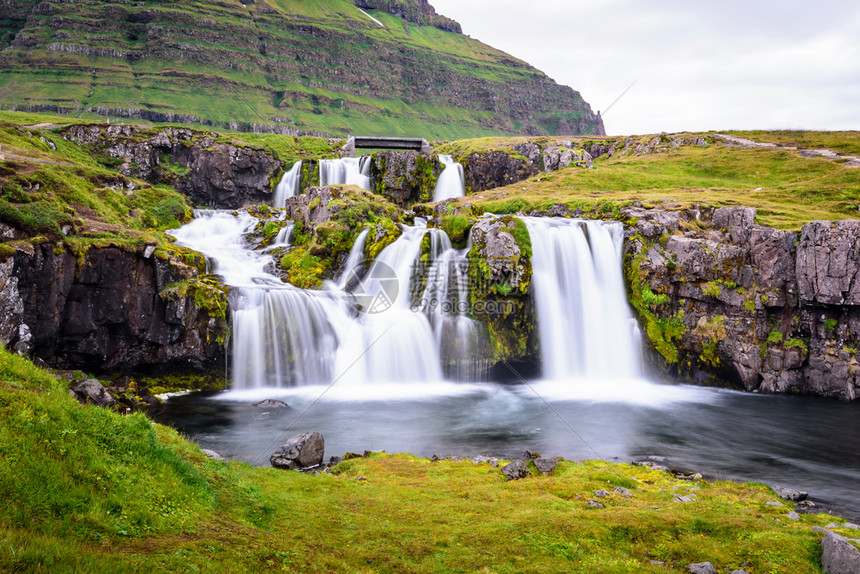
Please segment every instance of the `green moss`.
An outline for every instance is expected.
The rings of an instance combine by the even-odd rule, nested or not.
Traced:
[[[756,308],[755,303],[753,300],[748,300],[743,303],[744,308],[751,312],[755,312]]]
[[[702,291],[704,295],[716,298],[720,296],[721,294],[720,284],[716,281],[712,281],[707,283],[702,287]]]
[[[302,289],[313,289],[322,286],[322,281],[329,269],[328,262],[321,259],[307,252],[292,252],[287,254],[282,258],[280,263],[282,267],[288,274],[290,283]]]
[[[783,341],[783,334],[779,331],[773,329],[768,335],[766,340],[768,344],[781,344]]]
[[[679,358],[677,343],[683,336],[686,331],[683,321],[685,311],[681,310],[669,318],[658,318],[650,303],[646,302],[646,298],[653,302],[654,296],[646,282],[641,268],[648,248],[641,237],[637,236],[635,240],[642,242],[644,246],[639,255],[633,257],[629,255],[625,257],[624,275],[628,290],[628,298],[630,303],[636,311],[644,331],[654,349],[663,356],[668,364],[674,364],[678,362]]]
[[[368,225],[370,230],[368,236],[365,246],[365,255],[368,260],[374,260],[383,249],[395,241],[402,233],[402,228],[396,224],[389,218],[381,217]]]
[[[824,328],[828,336],[833,336],[835,332],[836,328],[838,324],[837,320],[832,318],[825,320],[824,324]]]
[[[469,233],[474,223],[474,221],[468,217],[460,215],[445,215],[437,219],[439,220],[438,227],[443,230],[447,234],[455,248],[461,249],[465,248],[469,237]]]
[[[801,339],[796,338],[792,338],[785,342],[785,347],[793,347],[800,348],[805,356],[808,352],[808,346],[807,342]]]

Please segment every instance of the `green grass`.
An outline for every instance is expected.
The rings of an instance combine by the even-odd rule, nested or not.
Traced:
[[[802,158],[797,152],[762,149],[746,150],[712,143],[708,148],[684,147],[674,152],[625,157],[599,158],[591,169],[570,168],[549,174],[542,174],[523,182],[469,196],[466,201],[479,204],[488,211],[507,213],[530,208],[545,208],[558,201],[574,207],[619,206],[639,201],[646,205],[660,205],[677,208],[696,205],[717,207],[735,205],[750,206],[758,209],[757,223],[778,228],[797,230],[810,220],[855,218],[859,216],[860,172],[831,160]],[[510,140],[503,140],[502,147],[511,146]]]
[[[0,509],[0,568],[4,571],[182,571],[523,572],[664,572],[652,559],[679,566],[709,560],[722,572],[748,562],[747,571],[780,573],[819,572],[819,535],[810,531],[835,519],[829,515],[807,515],[797,523],[784,517],[786,510],[764,505],[776,496],[762,485],[679,481],[664,473],[624,464],[562,462],[552,476],[506,482],[497,469],[464,461],[431,461],[406,455],[382,455],[342,462],[333,473],[315,476],[208,460],[192,443],[138,414],[123,416],[100,408],[78,405],[52,376],[21,358],[0,349]],[[631,499],[615,493],[601,500],[606,508],[590,508],[584,503],[599,489],[611,490],[615,485],[630,489]],[[694,502],[675,502],[678,495],[695,495]]]
[[[525,129],[523,121],[506,103],[519,98],[524,89],[532,90],[532,126],[553,126],[562,118],[581,117],[587,105],[523,62],[464,35],[407,22],[386,12],[370,11],[386,27],[380,28],[347,0],[282,0],[252,3],[201,1],[186,4],[174,0],[155,4],[122,5],[117,9],[135,14],[147,9],[164,40],[147,39],[143,30],[119,15],[100,10],[96,5],[64,4],[52,15],[31,14],[20,31],[38,42],[34,48],[9,47],[0,58],[0,102],[20,107],[44,105],[66,107],[75,118],[96,118],[93,108],[138,109],[167,114],[190,114],[225,127],[231,122],[274,124],[277,118],[286,118],[289,126],[305,131],[337,134],[406,135],[448,139],[510,133]],[[56,43],[116,50],[124,56],[73,54],[48,50],[46,46]],[[481,96],[475,102],[451,93],[443,84],[462,84],[461,93]],[[0,35],[18,33],[19,23],[0,20]],[[178,49],[167,49],[153,57],[146,42],[163,42]],[[58,39],[52,22],[63,21],[64,38]]]

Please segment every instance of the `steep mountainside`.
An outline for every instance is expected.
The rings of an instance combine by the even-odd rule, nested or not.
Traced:
[[[191,3],[174,0],[122,2],[16,0],[0,3],[0,105],[8,109],[53,111],[84,117],[97,115],[206,124],[250,131],[276,131],[289,134],[310,133],[406,134],[438,139],[488,134],[603,133],[602,123],[576,91],[558,84],[525,63],[459,33],[459,24],[438,14],[425,0],[315,0],[202,0]]]

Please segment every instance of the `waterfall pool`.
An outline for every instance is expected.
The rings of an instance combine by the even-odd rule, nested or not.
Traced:
[[[406,452],[422,456],[521,456],[525,449],[547,456],[627,462],[653,456],[667,457],[664,466],[700,472],[710,477],[777,484],[808,491],[815,503],[836,507],[837,511],[856,520],[860,517],[860,494],[856,487],[860,469],[860,406],[807,397],[757,395],[719,389],[633,381],[603,385],[571,381],[563,383],[545,381],[526,384],[466,383],[428,383],[408,385],[318,386],[210,394],[200,393],[172,398],[155,418],[173,426],[200,444],[230,458],[265,467],[272,452],[290,437],[313,429],[326,437],[326,457],[368,450]],[[290,405],[290,409],[255,408],[254,403],[269,398],[281,399]]]

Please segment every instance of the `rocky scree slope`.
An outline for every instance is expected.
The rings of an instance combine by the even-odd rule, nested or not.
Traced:
[[[69,2],[25,0],[0,4],[0,103],[10,109],[135,118],[161,122],[195,123],[252,131],[276,131],[283,134],[322,133],[410,134],[430,138],[450,138],[481,134],[603,133],[602,123],[579,94],[519,60],[459,33],[457,24],[436,14],[426,0],[360,1],[372,19],[347,0],[308,3],[300,0],[214,1],[188,2]]]

